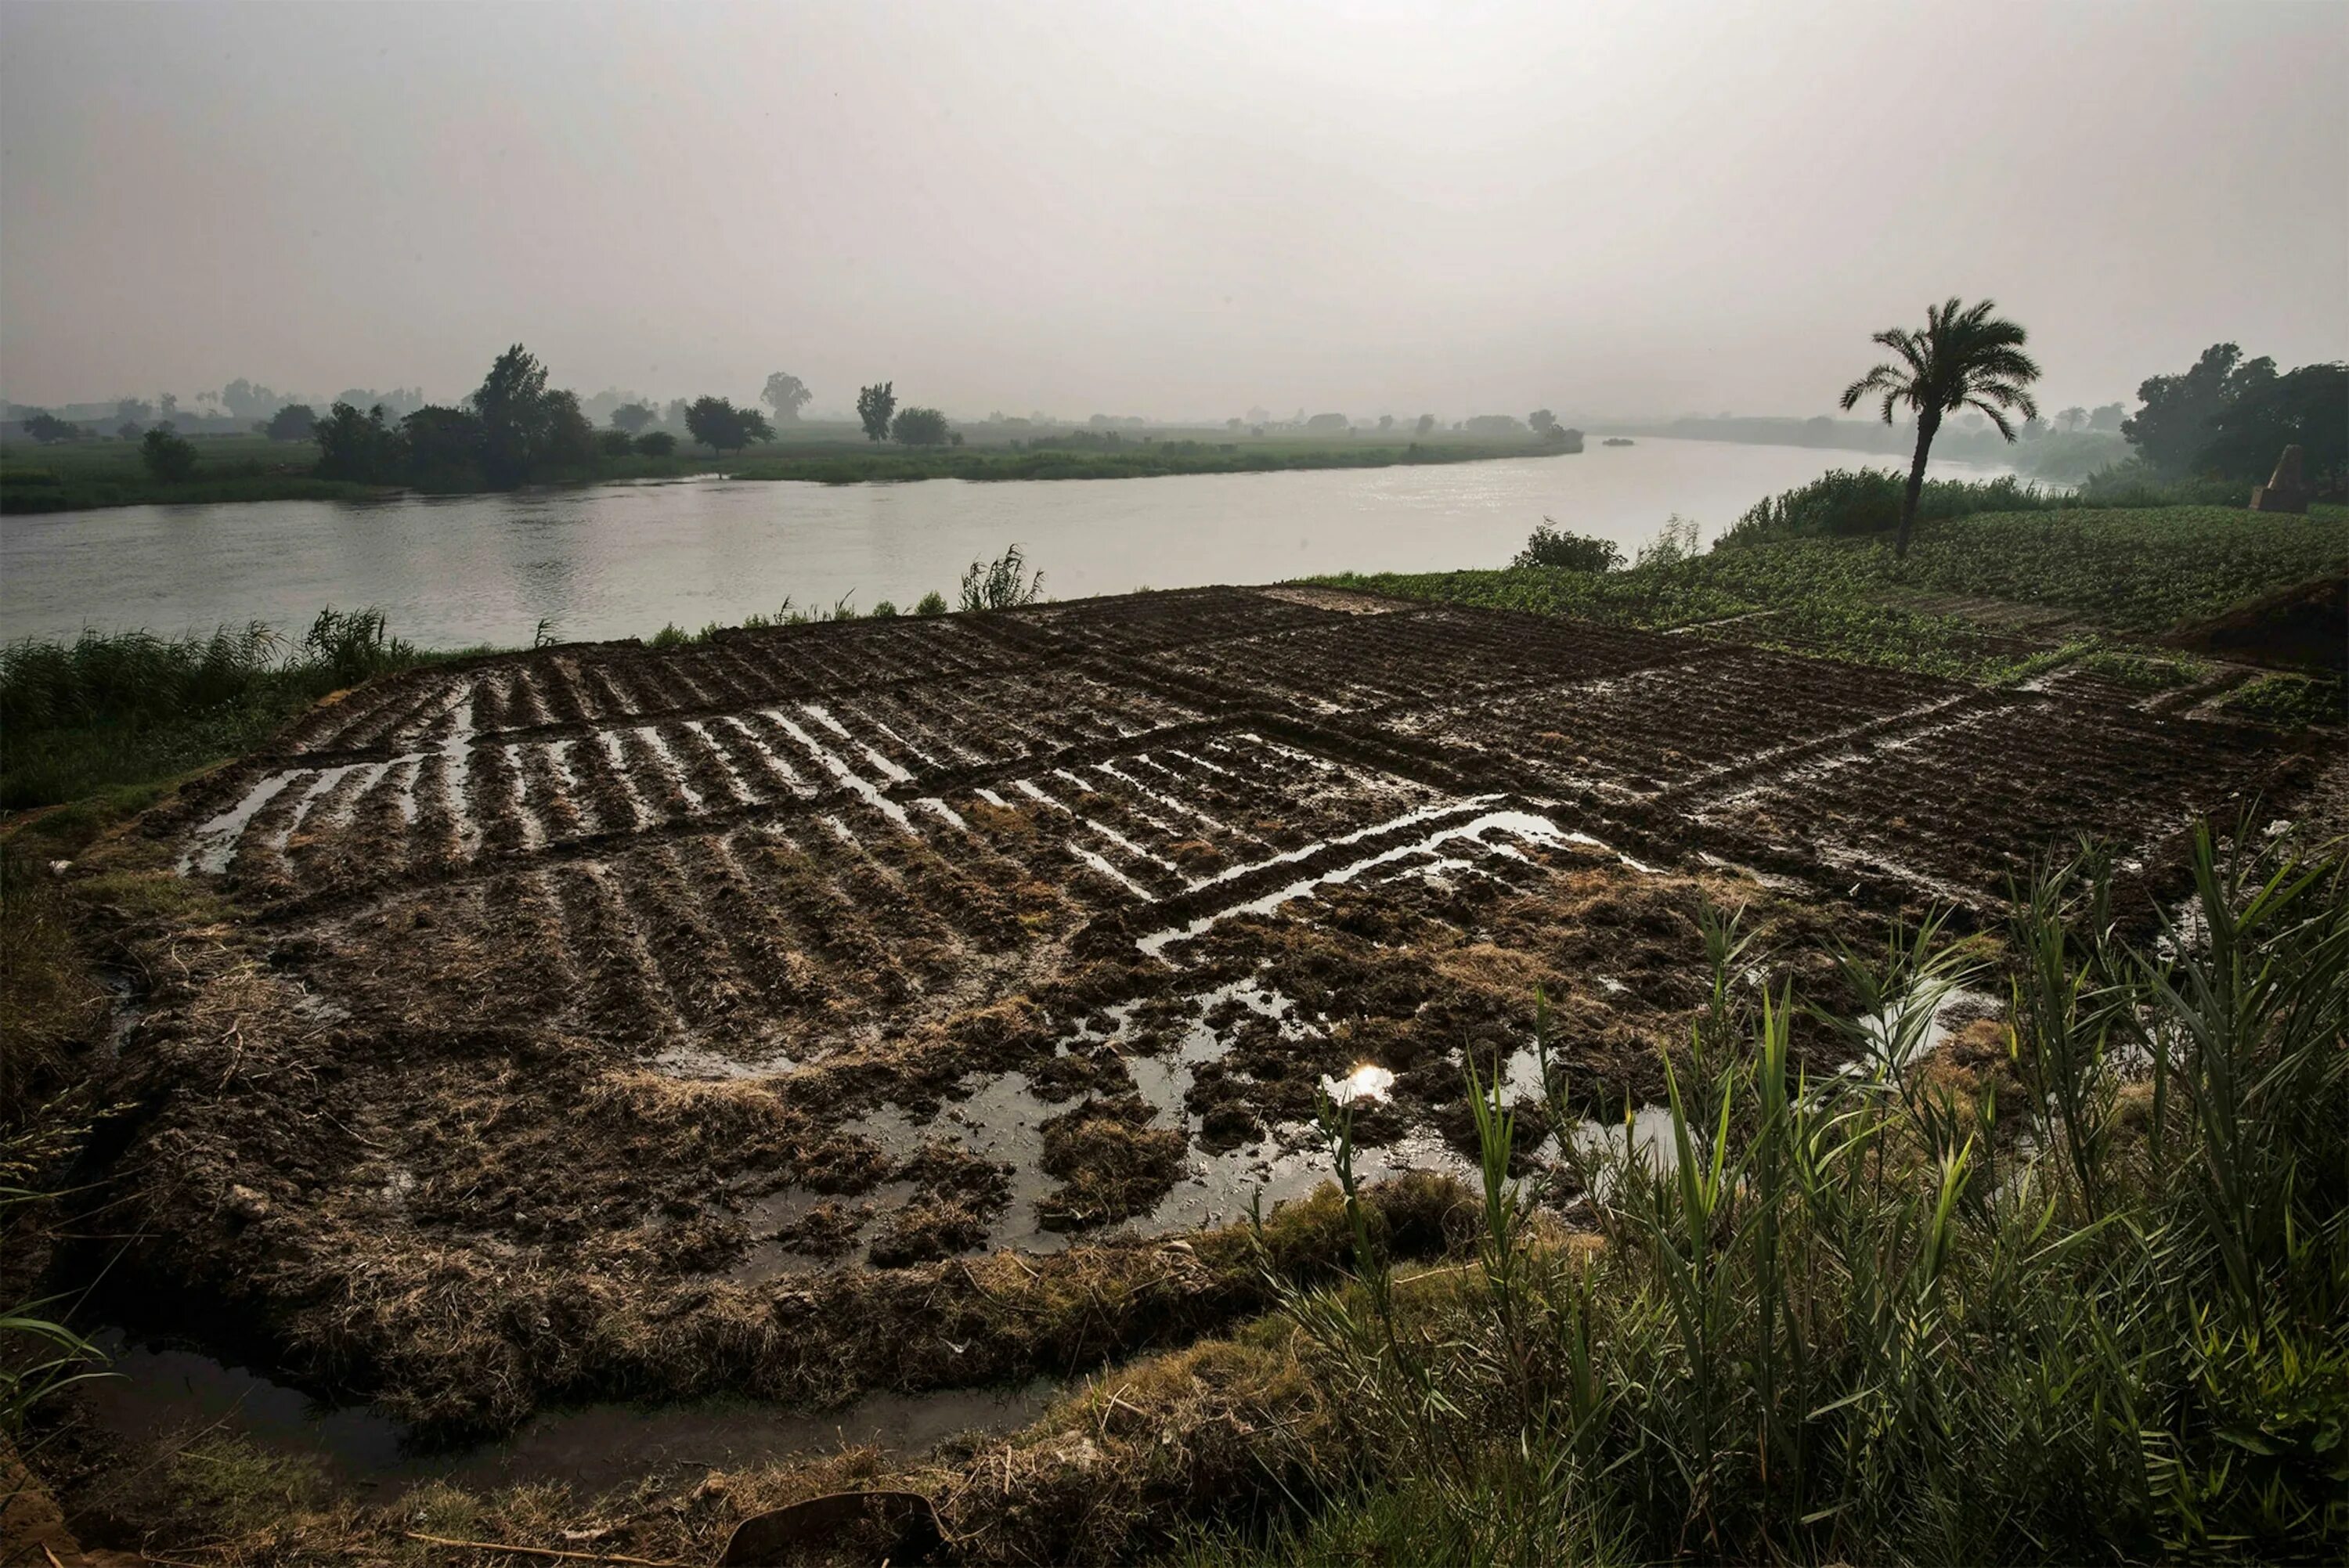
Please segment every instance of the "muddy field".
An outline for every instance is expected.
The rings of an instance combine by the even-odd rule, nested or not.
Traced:
[[[1499,1077],[1524,1107],[1525,1150],[1588,1130],[1546,1126],[1531,1037],[1537,986],[1551,998],[1568,1099],[1609,1123],[1652,1097],[1702,999],[1701,905],[1742,908],[1766,956],[1753,974],[1827,999],[1836,940],[1878,941],[1886,913],[1938,902],[1988,914],[2031,847],[2088,831],[2113,840],[2135,903],[2163,894],[2189,815],[2289,803],[2310,758],[2264,730],[2150,708],[2098,687],[1986,690],[1710,640],[1300,589],[1154,593],[996,614],[737,633],[664,654],[625,644],[561,648],[433,669],[361,688],[151,816],[143,839],[83,872],[181,890],[122,901],[120,953],[142,1010],[122,1037],[109,1159],[139,1244],[119,1277],[256,1338],[295,1377],[451,1429],[508,1427],[550,1398],[738,1387],[807,1402],[1023,1375],[1186,1334],[1255,1298],[1197,1228],[1307,1193],[1326,1173],[1312,1122],[1321,1088],[1367,1066],[1393,1074],[1392,1091],[1360,1107],[1368,1174],[1452,1166],[1471,1139],[1463,1065]],[[1821,1062],[1838,1048],[1822,1030],[1798,1043]]]

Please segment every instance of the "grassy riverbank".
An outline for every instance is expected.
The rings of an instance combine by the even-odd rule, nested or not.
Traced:
[[[593,465],[551,476],[549,482],[570,485],[652,480],[712,474],[747,480],[793,480],[835,484],[951,479],[975,480],[1110,479],[1432,464],[1568,454],[1580,450],[1578,441],[1487,440],[1438,432],[1423,440],[1093,437],[1090,434],[923,449],[824,436],[794,438],[721,456],[685,449],[663,457],[635,453],[600,457]],[[394,488],[318,478],[314,448],[306,443],[276,443],[254,437],[197,438],[198,467],[191,479],[166,483],[147,473],[134,442],[98,439],[45,447],[11,444],[0,449],[0,514],[33,514],[125,506],[378,498],[404,493]]]

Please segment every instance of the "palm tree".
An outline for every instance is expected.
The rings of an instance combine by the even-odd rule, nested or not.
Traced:
[[[2021,325],[1992,316],[1994,302],[1985,300],[1969,308],[1954,296],[1941,305],[1928,307],[1928,325],[1921,334],[1896,327],[1874,335],[1873,341],[1898,355],[1899,363],[1880,363],[1844,392],[1840,407],[1848,411],[1864,397],[1882,393],[1882,419],[1890,426],[1897,405],[1915,410],[1918,444],[1904,494],[1895,543],[1897,558],[1905,558],[1910,541],[1930,446],[1944,417],[1970,405],[1984,414],[2010,444],[2017,438],[2007,417],[2010,410],[2035,419],[2039,411],[2026,387],[2041,374],[2036,363],[2021,350],[2028,335]]]

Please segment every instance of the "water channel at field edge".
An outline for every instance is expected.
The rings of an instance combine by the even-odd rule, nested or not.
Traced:
[[[1645,438],[1630,447],[1443,465],[1122,480],[826,485],[705,480],[463,497],[137,507],[0,519],[0,637],[69,637],[85,626],[174,634],[259,619],[297,632],[324,606],[382,608],[395,633],[424,647],[528,644],[542,620],[564,641],[649,635],[669,622],[690,629],[774,612],[787,594],[800,605],[913,603],[933,588],[952,595],[963,567],[1018,542],[1055,598],[1218,583],[1254,583],[1339,571],[1423,571],[1503,565],[1546,515],[1566,530],[1616,541],[1629,555],[1674,513],[1698,521],[1711,539],[1755,501],[1837,467],[1896,467],[1888,458],[1811,449]]]
[[[802,1415],[746,1399],[715,1399],[657,1406],[603,1404],[541,1411],[505,1440],[454,1450],[415,1450],[403,1426],[372,1407],[324,1408],[295,1388],[197,1352],[139,1341],[112,1329],[96,1336],[115,1374],[81,1386],[94,1425],[136,1448],[160,1443],[177,1449],[207,1435],[243,1439],[264,1452],[309,1461],[337,1491],[380,1490],[384,1497],[434,1479],[477,1489],[559,1481],[583,1495],[676,1470],[733,1469],[867,1444],[902,1453],[919,1453],[958,1433],[1015,1430],[1040,1417],[1059,1387],[1047,1378],[1011,1387],[871,1394],[835,1412]]]

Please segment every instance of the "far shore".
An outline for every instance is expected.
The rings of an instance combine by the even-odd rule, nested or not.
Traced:
[[[922,449],[840,439],[787,440],[733,453],[609,457],[590,470],[556,476],[551,483],[563,487],[700,476],[842,484],[953,479],[975,481],[1119,479],[1437,464],[1578,454],[1584,448],[1581,432],[1566,429],[1554,438],[1477,438],[1434,431],[1425,439],[1123,438],[1076,446],[995,444]],[[370,500],[421,492],[322,478],[289,459],[289,448],[250,438],[215,438],[196,441],[202,458],[195,475],[179,482],[158,481],[142,470],[134,444],[119,440],[0,447],[0,514],[36,514],[143,505],[233,504],[280,500]],[[486,494],[486,488],[461,487],[431,494]]]

